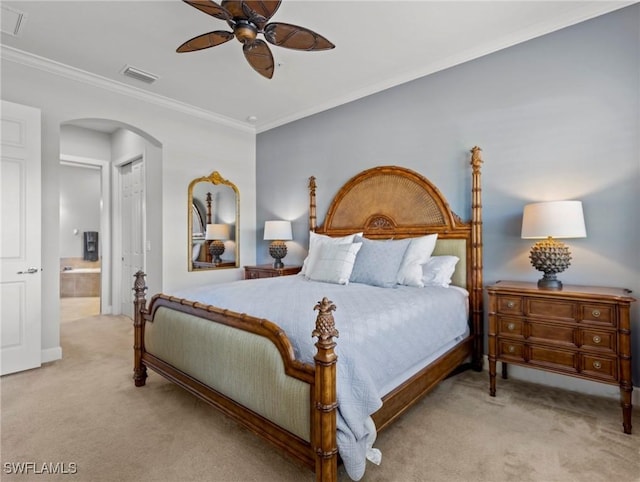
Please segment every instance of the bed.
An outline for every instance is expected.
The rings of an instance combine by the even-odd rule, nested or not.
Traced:
[[[310,252],[300,275],[211,285],[185,293],[156,294],[147,305],[144,272],[135,274],[134,356],[134,383],[139,387],[145,385],[148,367],[204,400],[315,472],[317,481],[337,481],[337,465],[343,460],[349,476],[356,481],[363,475],[367,459],[376,459],[375,436],[445,378],[465,368],[481,370],[483,348],[481,150],[475,146],[471,151],[471,220],[466,222],[452,212],[440,191],[420,173],[398,166],[373,167],[353,177],[336,194],[321,225],[317,225],[315,177],[309,180]],[[434,261],[456,258],[444,285],[427,281],[433,271],[420,271],[420,282],[400,282],[400,269],[392,287],[359,261],[384,248],[385,260],[402,251],[402,265],[429,239],[435,243],[421,270]],[[350,271],[327,274],[325,268],[337,257],[350,259]],[[423,310],[432,304],[443,305],[437,317],[425,316]],[[443,326],[442,340],[437,341],[431,324]],[[415,277],[415,258],[411,276]]]

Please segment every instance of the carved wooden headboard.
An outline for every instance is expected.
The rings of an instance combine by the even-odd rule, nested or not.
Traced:
[[[460,258],[453,280],[454,284],[464,287],[469,291],[474,330],[481,334],[482,319],[482,215],[480,166],[482,162],[480,148],[476,146],[471,151],[472,180],[471,193],[471,221],[465,222],[451,210],[448,203],[437,187],[421,174],[406,168],[395,166],[384,166],[368,169],[351,178],[337,193],[330,205],[323,224],[318,227],[316,215],[316,180],[311,176],[309,184],[310,200],[309,221],[311,231],[332,236],[341,236],[357,232],[364,232],[365,237],[377,239],[405,238],[437,233],[439,238],[433,255],[453,254]]]
[[[448,232],[463,224],[462,220],[451,211],[445,199],[438,189],[426,178],[409,169],[395,166],[381,166],[364,171],[351,179],[343,186],[333,200],[321,228],[316,226],[316,231],[331,235],[349,234],[357,230],[363,230],[366,236],[372,238],[405,237],[419,235],[429,232]]]

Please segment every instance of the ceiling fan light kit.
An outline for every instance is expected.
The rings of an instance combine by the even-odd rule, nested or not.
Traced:
[[[298,50],[309,51],[331,50],[335,45],[322,36],[306,28],[295,25],[275,22],[267,23],[279,8],[281,0],[225,0],[218,4],[211,0],[182,0],[187,4],[215,18],[225,21],[233,31],[215,31],[197,36],[185,42],[176,49],[178,53],[191,52],[208,48],[223,44],[235,37],[243,46],[243,51],[246,59],[253,69],[266,78],[272,78],[274,71],[274,62],[272,54],[266,42],[256,37],[261,33],[267,42],[277,46]]]

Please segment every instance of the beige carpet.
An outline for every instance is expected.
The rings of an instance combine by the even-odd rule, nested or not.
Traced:
[[[101,306],[101,297],[62,297],[60,300],[60,319],[61,323],[64,323],[91,316],[99,315]]]
[[[295,465],[257,437],[152,372],[144,388],[135,388],[131,379],[133,332],[128,318],[96,316],[62,324],[63,359],[35,370],[1,378],[1,480],[159,481],[314,481],[310,471]],[[623,482],[640,481],[640,413],[634,410],[635,435],[622,434],[619,402],[515,381],[499,381],[497,398],[488,397],[486,373],[465,372],[443,383],[387,431],[380,434],[376,446],[384,452],[381,466],[369,466],[363,481],[486,481]],[[75,475],[8,475],[7,464],[18,462],[75,464]],[[340,481],[349,480],[340,468]]]

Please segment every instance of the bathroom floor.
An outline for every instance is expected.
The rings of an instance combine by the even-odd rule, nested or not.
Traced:
[[[61,323],[67,322],[86,317],[100,314],[100,297],[67,297],[63,298],[60,298],[60,319]]]

